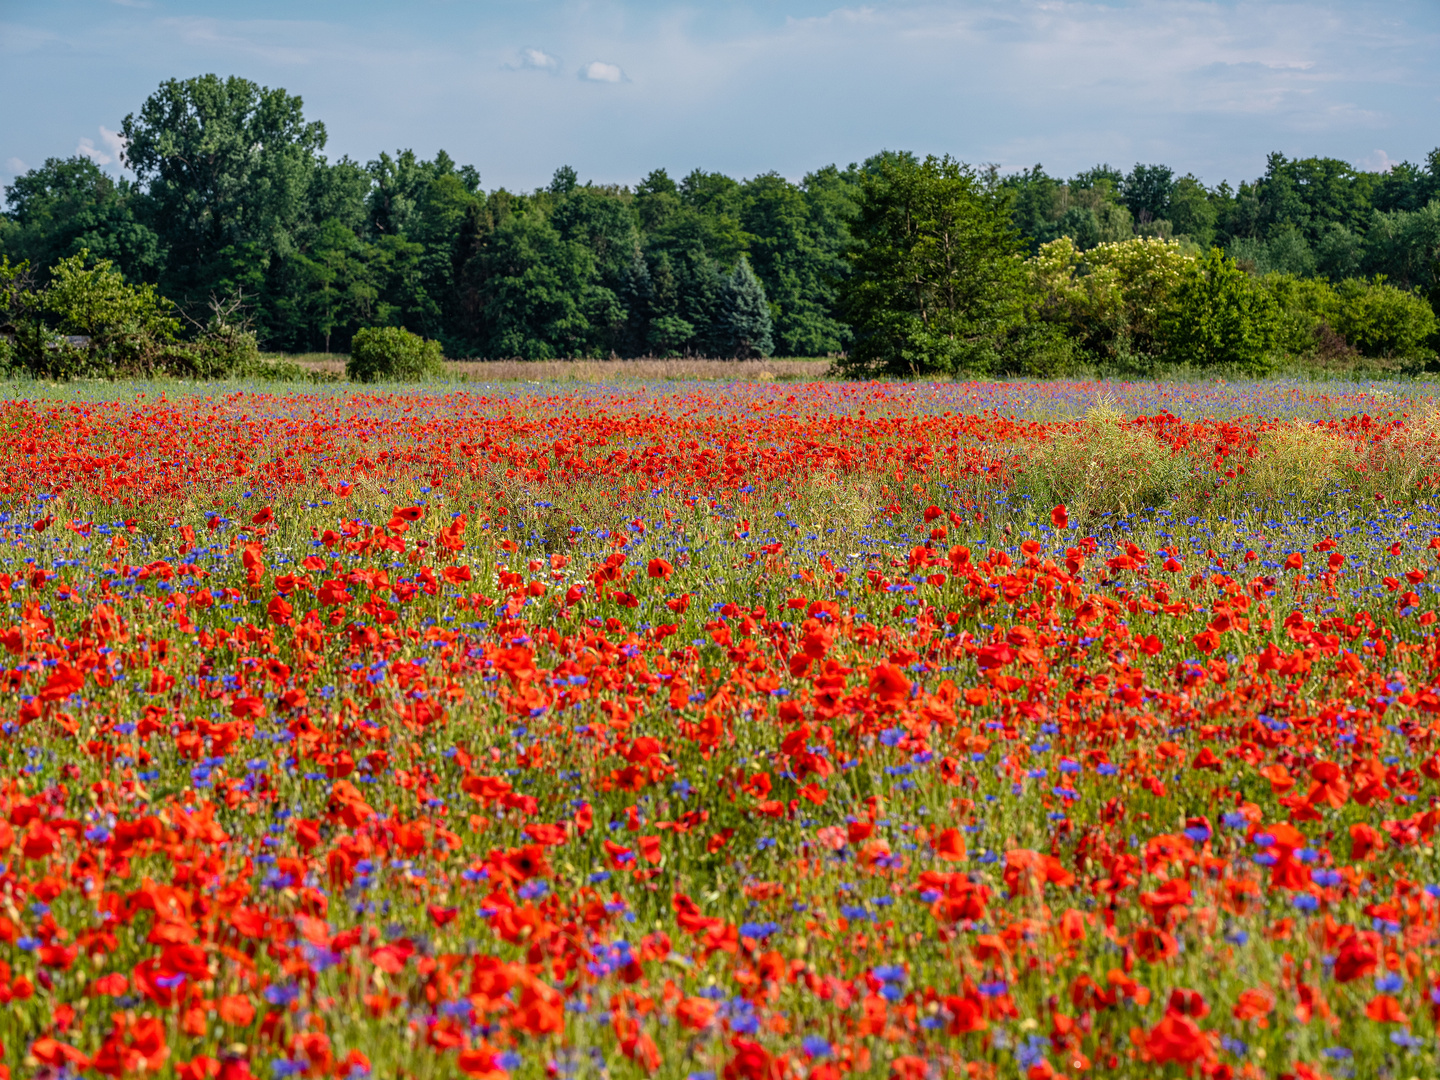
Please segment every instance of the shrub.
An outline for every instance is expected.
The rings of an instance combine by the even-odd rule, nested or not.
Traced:
[[[192,347],[194,375],[200,378],[244,377],[262,362],[256,336],[252,331],[221,320],[214,320]]]
[[[1202,368],[1228,367],[1253,376],[1264,375],[1272,369],[1278,314],[1276,304],[1264,287],[1215,248],[1206,257],[1187,269],[1175,286],[1160,325],[1168,359],[1173,363],[1192,364]]]
[[[360,330],[354,336],[346,369],[347,379],[360,382],[395,381],[422,381],[444,377],[443,359],[440,344],[396,327],[375,327]]]
[[[1337,313],[1341,305],[1339,296],[1332,285],[1322,279],[1299,278],[1289,274],[1269,274],[1258,280],[1275,304],[1275,346],[1280,352],[1299,357],[1313,357],[1345,351],[1335,340],[1334,329]]]
[[[99,260],[87,267],[88,250],[53,265],[42,299],[43,308],[61,334],[88,337],[89,345],[83,348],[49,348],[30,358],[36,374],[67,377],[94,369],[97,374],[152,374],[161,355],[174,342],[180,323],[170,302],[159,295],[153,285],[130,285],[108,259]]]
[[[1198,261],[1177,242],[1160,239],[1135,239],[1100,245],[1081,253],[1067,236],[1042,246],[1038,254],[1027,263],[1032,285],[1041,298],[1040,315],[1045,321],[1059,328],[1098,363],[1108,365],[1120,361],[1127,367],[1132,356],[1148,357],[1155,352],[1162,314],[1181,278]]]
[[[1372,279],[1346,279],[1337,288],[1339,303],[1333,327],[1364,356],[1401,361],[1409,365],[1419,365],[1435,359],[1437,355],[1427,342],[1437,331],[1436,314],[1426,299],[1417,293],[1405,291],[1386,284],[1383,276]]]

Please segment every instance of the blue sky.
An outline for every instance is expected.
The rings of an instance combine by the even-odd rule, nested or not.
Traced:
[[[857,161],[882,148],[944,153],[1010,170],[1039,162],[1062,176],[1097,163],[1163,162],[1211,183],[1260,175],[1267,151],[1339,157],[1372,170],[1403,159],[1420,160],[1440,139],[1440,4],[1432,0],[1250,2],[1013,0],[947,2],[760,0],[686,4],[657,0],[308,0],[180,3],[173,0],[2,0],[0,15],[0,184],[51,156],[89,153],[112,171],[119,169],[116,130],[164,77],[231,73],[302,95],[308,116],[326,122],[329,155],[367,159],[406,146],[428,157],[440,148],[480,169],[485,187],[535,188],[568,162],[587,180],[632,183],[659,165],[678,177],[696,166],[746,177],[773,169],[794,179],[823,164]]]

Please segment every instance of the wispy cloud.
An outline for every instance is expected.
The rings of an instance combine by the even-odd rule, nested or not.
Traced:
[[[101,166],[117,164],[124,168],[124,153],[126,146],[126,139],[118,132],[112,131],[100,124],[99,129],[101,146],[97,147],[92,139],[85,137],[80,138],[75,153],[89,158]]]
[[[525,48],[520,51],[518,63],[510,66],[526,69],[554,72],[558,70],[560,61],[556,57],[536,48]]]
[[[1390,172],[1398,162],[1393,159],[1383,150],[1378,149],[1356,163],[1365,170],[1375,172]]]
[[[579,77],[585,81],[607,83],[619,83],[627,80],[623,71],[618,65],[596,60],[590,62],[582,67],[579,72]]]
[[[300,21],[272,20],[234,20],[200,17],[156,19],[156,25],[189,49],[210,53],[223,53],[285,67],[309,64],[336,51],[336,37],[325,24]]]
[[[28,102],[0,122],[3,151],[31,161],[70,149],[54,145],[56,131],[75,131],[78,117],[105,116],[114,127],[163,77],[232,72],[303,96],[307,115],[326,122],[331,151],[366,160],[381,148],[411,146],[428,154],[441,147],[480,168],[488,184],[542,185],[562,160],[596,180],[629,182],[654,167],[719,169],[742,176],[773,169],[792,177],[833,160],[845,164],[886,147],[943,153],[1008,169],[1036,163],[1063,175],[1098,162],[1161,161],[1212,182],[1250,178],[1263,170],[1266,151],[1329,155],[1368,165],[1421,156],[1440,139],[1432,121],[1440,102],[1440,7],[1431,0],[827,0],[786,0],[784,17],[769,0],[699,6],[688,0],[586,0],[582,3],[394,6],[356,0],[332,21],[228,18],[220,0],[196,0],[180,18],[105,6],[78,28],[42,4],[0,26],[0,99]],[[57,87],[49,77],[59,63],[75,74]],[[89,149],[117,160],[119,151],[94,138]],[[516,80],[521,71],[576,76]],[[476,111],[473,103],[496,101],[506,107]],[[627,90],[595,93],[596,83]]]

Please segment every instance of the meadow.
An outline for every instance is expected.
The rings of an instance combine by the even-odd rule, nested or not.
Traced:
[[[596,360],[570,359],[546,361],[513,360],[507,361],[446,360],[443,364],[447,380],[460,383],[476,382],[486,384],[500,382],[554,383],[561,382],[600,383],[620,382],[813,381],[825,378],[833,364],[827,358],[767,358],[752,360],[733,360],[702,358],[665,358]],[[339,382],[345,380],[347,354],[308,353],[304,354],[265,354],[264,361],[297,368],[316,382]]]
[[[618,382],[401,388],[24,387],[0,399],[0,585],[8,599],[0,755],[0,1076],[640,1078],[715,1080],[1127,1077],[1435,1077],[1440,990],[1440,654],[1435,629],[1440,402],[1425,384]]]

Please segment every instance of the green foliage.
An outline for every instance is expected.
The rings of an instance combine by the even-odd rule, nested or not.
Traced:
[[[586,286],[591,284],[594,268],[592,254],[579,242],[566,240],[538,210],[512,214],[495,230],[477,259],[480,355],[540,360],[585,354],[592,326],[586,316]]]
[[[28,261],[12,263],[7,256],[0,255],[0,339],[4,344],[5,372],[12,374],[46,374],[55,368],[70,373],[67,369],[79,367],[84,355],[73,348],[50,326],[45,309],[43,292],[38,288]]]
[[[1398,361],[1411,365],[1419,365],[1435,359],[1437,354],[1429,344],[1437,332],[1436,316],[1429,303],[1418,294],[1389,286],[1381,277],[1371,280],[1349,279],[1340,283],[1336,290],[1340,301],[1333,328],[1352,346],[1365,356]]]
[[[1336,281],[1357,275],[1363,266],[1365,255],[1365,238],[1344,224],[1332,223],[1326,229],[1314,248],[1315,273],[1332,281]]]
[[[184,80],[166,80],[121,126],[127,143],[126,162],[147,189],[151,224],[169,254],[162,280],[167,292],[183,304],[201,303],[217,284],[253,268],[262,271],[292,246],[306,216],[307,201],[326,137],[323,124],[304,120],[301,99],[280,89],[261,88],[248,80],[207,75]]]
[[[883,160],[861,177],[856,221],[852,224],[851,274],[841,290],[841,307],[854,331],[855,341],[840,369],[855,374],[878,372],[899,375],[992,371],[999,366],[1005,337],[1024,321],[1028,282],[1019,257],[1020,237],[1010,220],[1005,193],[985,187],[973,169],[949,158],[928,157],[924,162]]]
[[[1046,244],[1027,264],[1032,286],[1040,301],[1036,316],[1072,341],[1081,358],[1101,369],[1132,372],[1153,366],[1162,351],[1161,324],[1183,275],[1189,273],[1196,261],[1178,242],[1142,239],[1102,244],[1082,253],[1068,236]]]
[[[261,364],[255,334],[236,316],[242,304],[238,297],[227,304],[214,300],[210,321],[192,342],[176,341],[180,324],[169,301],[159,296],[153,285],[130,285],[106,259],[88,266],[84,252],[52,266],[48,283],[38,287],[26,264],[13,264],[0,256],[0,320],[5,326],[3,370],[38,378],[62,380],[83,376],[103,378],[166,375],[188,378],[219,378],[254,372]]]
[[[1184,270],[1171,295],[1171,301],[1161,320],[1160,331],[1170,362],[1205,368],[1225,367],[1250,375],[1264,375],[1275,363],[1272,353],[1278,327],[1278,310],[1267,291],[1221,252],[1212,248],[1206,257]]]
[[[1193,175],[1186,175],[1175,182],[1170,194],[1168,215],[1176,237],[1185,237],[1203,249],[1208,249],[1214,241],[1218,214],[1213,197]]]
[[[143,199],[133,183],[112,180],[89,157],[77,156],[66,159],[48,159],[43,166],[20,175],[6,190],[7,211],[0,220],[0,252],[36,267],[49,267],[64,258],[88,251],[92,257],[110,260],[129,280],[154,280],[163,263],[159,240],[154,231],[137,218],[137,210],[143,209]]]
[[[54,317],[62,333],[89,335],[97,348],[118,350],[141,348],[144,342],[166,343],[173,340],[180,327],[169,301],[159,296],[154,284],[130,285],[109,260],[99,260],[88,266],[88,251],[60,261],[51,268],[49,285],[45,293],[44,309]]]
[[[1169,217],[1171,198],[1175,185],[1172,169],[1163,165],[1146,165],[1137,163],[1119,186],[1125,204],[1137,222],[1144,223]]]
[[[717,322],[717,339],[720,354],[746,359],[769,356],[773,350],[772,320],[764,289],[746,259],[742,257],[727,280],[720,298],[720,310]]]
[[[190,370],[185,373],[197,378],[245,377],[269,374],[273,366],[262,359],[255,333],[242,324],[230,320],[217,306],[217,310],[204,331],[188,350],[191,357]],[[297,365],[291,365],[296,376],[301,372]]]
[[[180,325],[171,302],[159,296],[154,285],[130,285],[108,260],[99,260],[87,267],[88,251],[59,261],[50,271],[50,279],[41,296],[40,307],[58,334],[89,339],[83,347],[51,347],[30,355],[25,361],[35,376],[66,378],[81,374],[130,375],[151,373],[164,364],[157,364],[166,347],[175,340]]]
[[[840,216],[848,213],[850,181],[833,168],[808,177],[801,188],[770,172],[743,184],[742,223],[750,238],[750,258],[774,313],[774,336],[783,355],[821,355],[840,351],[849,337],[847,328],[834,317],[836,282],[844,275],[843,242],[826,233],[823,219],[812,209],[819,199],[835,200]]]
[[[1258,225],[1260,235],[1270,238],[1283,229],[1293,229],[1309,244],[1317,243],[1328,224],[1336,223],[1359,229],[1364,228],[1371,210],[1370,196],[1376,174],[1358,171],[1347,162],[1328,158],[1287,159],[1283,154],[1275,153],[1268,156],[1266,174],[1257,185],[1260,210]]]
[[[361,329],[354,335],[346,368],[347,379],[358,382],[417,381],[444,377],[442,350],[438,342],[425,339],[402,328],[386,326]]]
[[[1006,178],[999,185],[1011,194],[1013,220],[1028,240],[1032,254],[1054,239],[1067,236],[1082,251],[1103,243],[1113,243],[1130,239],[1135,233],[1135,218],[1130,209],[1121,199],[1122,174],[1107,166],[1096,166],[1065,182],[1050,177],[1038,166]],[[1143,223],[1148,227],[1158,219],[1146,210]]]
[[[1279,352],[1319,362],[1323,366],[1354,366],[1363,360],[1382,361],[1379,366],[1414,371],[1437,358],[1432,343],[1438,329],[1435,314],[1422,295],[1398,288],[1381,279],[1345,279],[1336,286],[1321,280],[1274,274],[1261,281],[1277,306],[1276,348]]]
[[[1268,240],[1241,238],[1232,241],[1226,250],[1226,254],[1250,272],[1262,275],[1276,273],[1310,277],[1316,270],[1316,258],[1303,234],[1294,226],[1286,225],[1278,228]]]
[[[1440,303],[1440,196],[1417,209],[1374,213],[1365,238],[1365,268],[1372,275],[1379,274],[1401,288],[1418,288],[1428,293],[1433,307]]]
[[[439,151],[429,161],[404,148],[363,163],[324,158],[325,128],[306,117],[299,97],[242,79],[207,75],[162,83],[122,125],[135,181],[113,180],[87,158],[52,159],[9,184],[0,221],[0,255],[44,273],[85,251],[132,283],[154,283],[182,317],[200,326],[212,297],[245,295],[256,344],[271,350],[344,352],[360,327],[404,324],[456,355],[529,358],[728,354],[736,347],[725,297],[730,277],[743,259],[764,289],[774,351],[791,355],[850,354],[841,367],[854,372],[1007,371],[1074,366],[1138,372],[1161,360],[1150,313],[1101,300],[1098,281],[1088,286],[1105,317],[1083,321],[1074,303],[1045,306],[1030,326],[1015,321],[1029,302],[1006,286],[964,299],[960,323],[920,296],[933,282],[911,288],[911,315],[899,318],[894,296],[877,307],[876,279],[845,285],[861,261],[895,254],[884,233],[859,234],[875,223],[860,208],[889,177],[921,176],[929,166],[907,152],[879,153],[861,165],[825,166],[796,184],[771,172],[743,180],[697,168],[678,181],[659,168],[633,188],[587,183],[568,165],[534,192],[482,191],[478,172]],[[1098,262],[1089,253],[1139,239],[1180,241],[1183,250],[1219,247],[1257,278],[1385,279],[1440,306],[1440,153],[1402,164],[1383,174],[1365,173],[1338,159],[1270,157],[1255,180],[1211,187],[1160,164],[1098,165],[1065,179],[1035,167],[1004,177],[969,174],[977,205],[1002,206],[1032,254],[1063,237],[1079,257],[1065,272],[1078,281]],[[128,365],[172,367],[191,346],[164,341],[147,352],[118,340],[109,356],[62,347],[56,317],[45,312],[10,333],[10,348],[72,373]],[[1305,356],[1360,356],[1362,348],[1421,363],[1412,333],[1370,333],[1398,317],[1365,316],[1351,325],[1363,347],[1341,335],[1333,312],[1321,321],[1296,309],[1277,333],[1282,352],[1302,341]]]
[[[1330,283],[1322,279],[1297,277],[1285,274],[1272,274],[1259,279],[1275,304],[1275,348],[1279,353],[1329,363],[1346,360],[1358,354],[1334,329],[1341,303],[1339,295]]]

